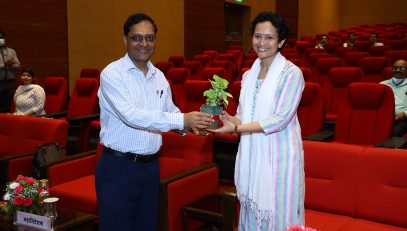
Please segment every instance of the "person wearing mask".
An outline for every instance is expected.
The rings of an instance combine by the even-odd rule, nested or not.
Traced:
[[[391,88],[393,92],[395,100],[395,120],[394,125],[393,136],[400,137],[404,135],[407,131],[407,82],[405,81],[407,72],[407,61],[403,60],[397,60],[394,64],[392,68],[392,78],[381,82],[381,84],[385,84]]]
[[[343,47],[353,47],[355,42],[357,38],[356,34],[353,32],[349,32],[348,35],[348,41],[344,43],[343,42]]]
[[[304,225],[304,187],[305,183],[303,147],[300,125],[297,116],[297,109],[300,102],[305,83],[300,69],[284,57],[280,52],[284,45],[289,34],[289,29],[285,20],[281,15],[269,12],[262,12],[254,18],[250,26],[252,38],[252,46],[258,57],[249,71],[245,72],[242,79],[242,86],[236,116],[232,116],[224,111],[220,117],[224,127],[209,131],[219,133],[240,133],[240,139],[235,168],[235,184],[240,205],[239,231],[247,230],[254,231],[280,231],[285,230],[294,225]]]
[[[157,231],[158,215],[159,185],[159,165],[158,156],[162,141],[162,133],[170,130],[195,128],[201,130],[207,128],[213,120],[210,114],[199,112],[182,113],[173,103],[170,87],[163,73],[151,63],[150,59],[155,52],[157,27],[152,18],[142,13],[137,13],[129,16],[123,26],[124,34],[124,44],[127,49],[125,56],[113,62],[103,69],[100,80],[99,97],[101,130],[100,135],[100,142],[104,147],[102,155],[97,165],[95,179],[99,213],[99,230],[104,231],[113,231],[117,230],[126,231],[134,230]]]
[[[34,72],[32,69],[26,69],[22,70],[21,79],[23,84],[18,87],[14,95],[15,110],[14,114],[18,115],[33,116],[38,116],[45,115],[44,107],[46,98],[44,89],[39,85],[33,84]]]
[[[16,87],[15,73],[20,69],[20,63],[14,50],[6,46],[6,36],[4,32],[0,30],[0,112],[10,112],[10,106]]]

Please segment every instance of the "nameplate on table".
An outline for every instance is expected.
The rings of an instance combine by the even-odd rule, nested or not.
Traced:
[[[48,217],[33,214],[19,211],[17,211],[15,223],[15,225],[22,225],[44,230],[51,230],[51,219]]]

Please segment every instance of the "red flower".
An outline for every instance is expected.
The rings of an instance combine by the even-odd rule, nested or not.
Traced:
[[[19,175],[16,179],[15,181],[18,182],[26,179],[26,177]]]
[[[30,206],[32,203],[32,199],[30,198],[25,198],[24,201],[24,206]]]
[[[26,178],[26,183],[30,185],[34,184],[35,182],[35,180],[33,178],[29,177]]]
[[[23,197],[19,196],[16,196],[13,201],[14,205],[18,206],[23,204],[24,200]]]
[[[23,187],[21,185],[19,186],[14,189],[14,193],[17,194],[21,193],[23,191]]]

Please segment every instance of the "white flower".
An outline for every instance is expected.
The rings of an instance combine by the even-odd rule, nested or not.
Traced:
[[[3,199],[6,201],[8,201],[10,198],[10,194],[8,192],[4,195]]]
[[[15,182],[13,184],[12,182],[9,186],[9,188],[13,190],[17,187],[21,185],[20,184]]]

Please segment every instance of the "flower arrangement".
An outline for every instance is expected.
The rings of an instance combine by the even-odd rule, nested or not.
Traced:
[[[2,213],[12,216],[16,211],[20,211],[38,214],[40,207],[40,203],[39,186],[38,181],[31,177],[27,177],[20,175],[13,181],[8,183],[6,188],[6,192],[3,196],[3,200],[1,208],[2,208]]]
[[[225,79],[222,78],[217,75],[213,75],[213,80],[209,80],[211,84],[212,88],[208,90],[206,90],[203,94],[206,98],[206,104],[209,105],[216,106],[220,106],[224,105],[226,107],[228,104],[227,96],[233,98],[233,96],[229,93],[225,91],[227,89],[229,82]]]
[[[299,225],[294,225],[296,226],[292,226],[288,229],[285,231],[318,231],[315,229]]]

